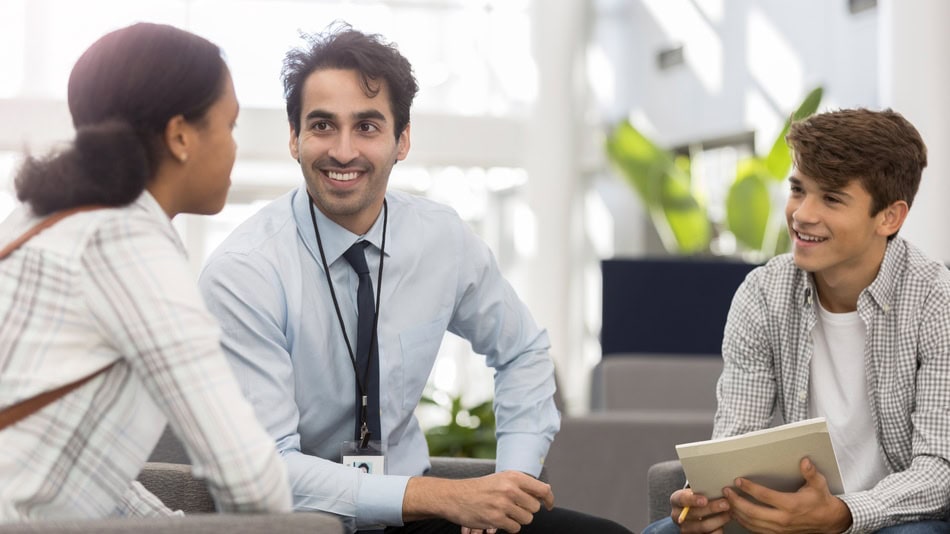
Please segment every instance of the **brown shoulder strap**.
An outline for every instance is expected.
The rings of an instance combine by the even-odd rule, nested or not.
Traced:
[[[12,425],[29,416],[39,411],[43,408],[112,368],[116,362],[114,362],[99,370],[78,380],[65,385],[58,388],[24,400],[7,408],[0,412],[0,430]]]
[[[61,220],[76,213],[104,208],[106,206],[94,205],[85,205],[57,212],[41,221],[5,247],[0,252],[0,260],[4,259],[33,237],[42,231],[52,226]]]
[[[16,423],[62,397],[113,367],[115,362],[87,376],[58,388],[24,400],[5,409],[0,412],[0,430]],[[5,247],[0,252],[0,260],[4,259],[33,237],[66,217],[81,212],[104,208],[106,206],[88,205],[61,211],[54,214],[40,222]]]

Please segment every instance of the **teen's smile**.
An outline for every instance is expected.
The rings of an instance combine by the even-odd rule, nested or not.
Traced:
[[[793,227],[793,235],[795,239],[795,245],[808,247],[820,244],[828,240],[830,238],[807,233],[802,231],[797,228]]]

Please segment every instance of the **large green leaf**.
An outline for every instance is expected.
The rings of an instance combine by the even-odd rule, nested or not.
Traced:
[[[634,188],[648,207],[655,209],[661,207],[660,198],[666,176],[673,165],[674,159],[671,153],[656,146],[626,120],[617,125],[607,140],[607,154],[621,172],[623,176]]]
[[[770,151],[765,160],[769,175],[776,180],[784,180],[787,176],[791,167],[791,156],[785,140],[791,120],[798,120],[809,116],[815,113],[821,101],[823,93],[823,87],[817,87],[809,93],[799,107],[786,122],[782,130],[774,142]]]
[[[666,220],[681,252],[689,254],[703,251],[707,249],[711,238],[711,226],[705,208],[691,192],[689,175],[683,173],[677,169],[673,169],[666,177],[663,187],[661,203]]]
[[[607,153],[611,160],[642,199],[666,248],[671,252],[692,253],[703,251],[708,247],[711,231],[704,206],[690,191],[689,158],[675,158],[672,153],[657,146],[634,127],[625,119],[613,131],[607,140]]]
[[[752,250],[760,250],[765,240],[765,234],[771,212],[771,198],[769,188],[770,177],[764,161],[759,158],[751,158],[740,163],[737,172],[737,179],[730,188],[726,199],[727,225],[739,243]]]

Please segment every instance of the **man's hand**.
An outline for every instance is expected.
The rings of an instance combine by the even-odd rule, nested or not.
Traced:
[[[728,512],[729,504],[724,498],[709,500],[703,495],[695,494],[689,489],[675,491],[670,498],[672,520],[679,525],[681,532],[689,534],[703,534],[717,532],[721,534],[723,526],[732,519]],[[686,517],[680,523],[679,518],[685,506],[689,507]]]
[[[406,488],[403,506],[404,521],[410,521],[434,517],[440,517],[462,526],[472,532],[497,530],[503,530],[513,533],[520,532],[521,526],[531,522],[542,505],[549,509],[553,508],[554,497],[550,486],[526,474],[515,471],[506,471],[478,478],[453,480],[430,477],[412,477]]]
[[[740,524],[753,532],[762,533],[826,532],[836,534],[847,530],[852,524],[850,509],[839,499],[830,492],[825,478],[806,457],[800,463],[800,469],[806,483],[797,491],[792,493],[778,492],[744,479],[737,479],[736,487],[766,506],[760,505],[742,497],[732,488],[725,489],[724,494],[732,509],[732,515]]]

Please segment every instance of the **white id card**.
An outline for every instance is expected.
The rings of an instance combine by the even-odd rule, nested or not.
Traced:
[[[385,461],[385,444],[378,440],[370,440],[367,447],[363,448],[359,447],[359,441],[344,441],[341,450],[342,464],[348,466],[358,468],[369,474],[386,474]]]

